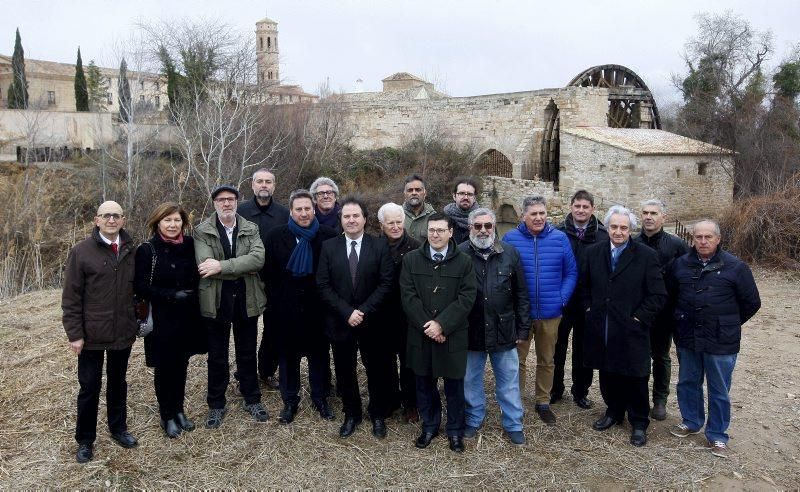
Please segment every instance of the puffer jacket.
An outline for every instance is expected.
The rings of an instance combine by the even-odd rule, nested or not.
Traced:
[[[530,300],[530,319],[550,319],[559,317],[570,299],[576,286],[578,274],[577,266],[570,242],[565,234],[555,228],[548,222],[543,230],[536,236],[530,233],[524,223],[506,233],[503,239],[518,250],[525,274]]]
[[[246,308],[248,317],[260,316],[263,312],[266,304],[265,287],[258,274],[264,263],[264,248],[257,225],[237,214],[236,218],[238,230],[236,241],[236,257],[226,260],[216,223],[218,216],[214,213],[194,229],[194,237],[195,257],[198,265],[207,259],[212,258],[220,261],[222,270],[219,274],[206,278],[201,278],[199,282],[199,299],[202,317],[215,318],[221,302],[223,281],[244,278],[246,293]]]
[[[740,349],[741,326],[759,310],[761,305],[759,293],[750,268],[737,257],[719,248],[716,253],[704,267],[693,247],[689,253],[680,257],[673,262],[668,279],[668,285],[672,294],[678,297],[674,311],[675,327],[674,336],[676,346],[699,352],[721,355],[738,353]]]
[[[90,236],[73,247],[67,259],[62,292],[62,323],[70,343],[83,338],[85,350],[121,350],[132,346],[139,328],[134,313],[134,257],[135,245],[131,238],[124,230],[120,230],[121,245],[118,255],[114,255],[110,246],[100,238],[99,228],[95,227]]]

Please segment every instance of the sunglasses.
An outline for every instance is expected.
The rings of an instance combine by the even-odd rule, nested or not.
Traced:
[[[484,229],[488,231],[492,230],[493,228],[493,224],[491,223],[482,223],[484,224],[479,223],[475,223],[474,225],[473,223],[473,229],[477,231]]]

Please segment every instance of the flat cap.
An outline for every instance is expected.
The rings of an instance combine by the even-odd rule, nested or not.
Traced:
[[[211,199],[214,200],[219,193],[225,191],[231,192],[235,195],[238,200],[239,196],[239,192],[238,189],[230,185],[220,185],[213,189],[211,193]]]

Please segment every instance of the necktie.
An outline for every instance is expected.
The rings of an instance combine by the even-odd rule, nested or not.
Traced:
[[[616,266],[620,252],[620,248],[615,248],[612,252],[612,262],[611,260],[612,266],[612,272],[615,271]]]
[[[118,247],[117,243],[111,243],[111,249],[115,256],[118,256]]]
[[[585,230],[584,228],[578,228],[576,232],[577,232],[577,236],[579,240],[584,240]]]
[[[437,252],[433,256],[433,258],[437,263],[442,261],[443,260],[443,256],[442,254]]]
[[[358,256],[356,250],[357,241],[352,241],[350,253],[348,257],[352,284],[354,288],[356,284],[356,277],[358,261]]]

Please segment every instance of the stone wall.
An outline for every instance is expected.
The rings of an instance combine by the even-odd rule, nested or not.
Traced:
[[[94,149],[113,138],[112,125],[112,115],[108,113],[64,112],[0,109],[0,160],[16,160],[16,146],[31,147],[60,147]]]

